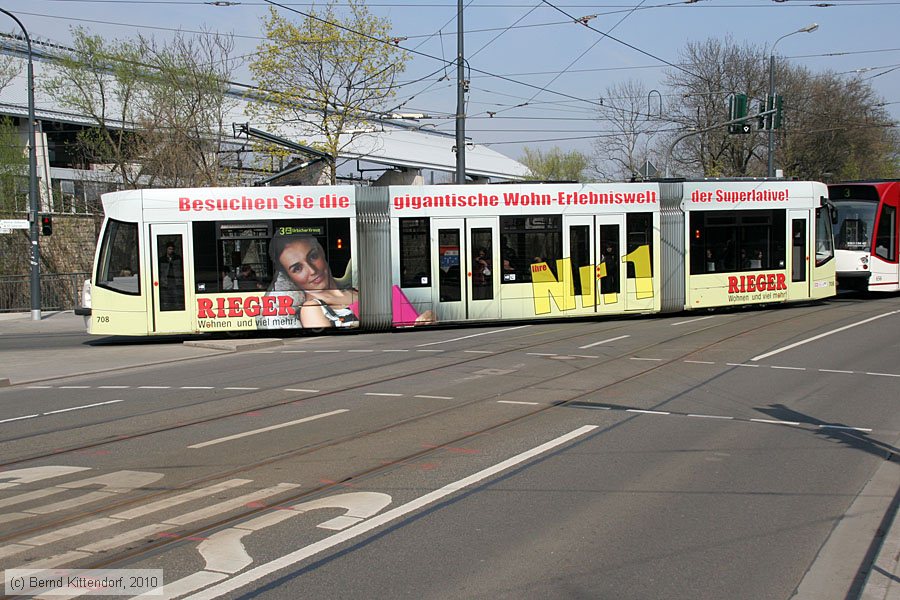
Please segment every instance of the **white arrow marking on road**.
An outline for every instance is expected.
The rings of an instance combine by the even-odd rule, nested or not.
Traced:
[[[262,578],[294,565],[308,558],[405,516],[426,506],[433,504],[450,495],[518,465],[597,429],[596,425],[582,426],[571,432],[480,471],[371,518],[331,536],[274,560],[261,565],[188,597],[189,600],[205,600],[219,597],[253,583]]]

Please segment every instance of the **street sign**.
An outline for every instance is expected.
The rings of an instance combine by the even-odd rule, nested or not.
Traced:
[[[11,229],[4,227],[0,227],[0,234],[4,234],[11,233],[12,229]]]
[[[30,225],[29,221],[25,219],[0,219],[0,229],[28,229]]]

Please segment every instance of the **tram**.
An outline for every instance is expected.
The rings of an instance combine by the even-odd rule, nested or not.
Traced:
[[[640,183],[358,187],[348,186],[149,189],[109,193],[102,197],[105,215],[94,263],[87,331],[100,335],[152,335],[330,327],[371,330],[428,325],[685,311],[750,304],[797,302],[828,297],[836,292],[831,216],[824,183],[771,180],[666,180]]]
[[[900,290],[900,264],[898,260],[898,245],[900,241],[900,210],[900,180],[874,180],[833,184],[829,185],[829,197],[838,212],[834,230],[836,257],[836,272],[839,288],[876,292],[890,292]]]

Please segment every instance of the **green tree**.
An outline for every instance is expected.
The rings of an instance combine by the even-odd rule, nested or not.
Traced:
[[[585,172],[591,164],[588,157],[582,153],[574,150],[565,152],[556,146],[545,153],[538,149],[532,149],[528,147],[523,147],[524,155],[518,160],[530,169],[531,174],[527,179],[545,181],[572,181],[579,182],[585,180]]]
[[[305,141],[333,157],[327,171],[331,183],[336,182],[337,156],[358,134],[376,114],[383,112],[395,94],[394,77],[404,71],[409,55],[388,41],[391,37],[390,21],[373,16],[361,0],[350,0],[345,4],[330,0],[324,7],[311,9],[299,23],[291,22],[272,8],[262,24],[268,39],[258,47],[257,58],[249,65],[260,90],[253,95],[252,110],[258,118],[281,125],[299,125],[309,135]],[[346,13],[339,14],[338,7],[346,7]]]
[[[23,137],[12,120],[3,116],[0,120],[0,215],[7,216],[12,216],[16,209],[21,209],[25,206],[16,206],[17,181],[28,176],[28,160],[25,142],[28,135]],[[21,70],[20,62],[9,56],[0,56],[0,90],[6,87]]]
[[[219,145],[224,134],[224,118],[235,101],[226,98],[227,84],[235,63],[230,57],[232,46],[230,38],[217,35],[203,35],[191,38],[178,34],[167,44],[161,45],[151,38],[140,36],[133,40],[107,40],[74,28],[72,52],[59,57],[54,73],[44,80],[45,90],[66,108],[91,119],[92,125],[78,136],[78,150],[86,163],[105,164],[120,176],[124,186],[131,188],[156,185],[220,185],[227,173],[219,160]]]

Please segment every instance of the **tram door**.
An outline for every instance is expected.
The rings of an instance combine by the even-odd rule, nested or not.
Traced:
[[[466,319],[466,299],[468,291],[463,259],[467,254],[464,219],[432,218],[430,238],[438,243],[432,243],[431,254],[431,264],[439,266],[433,284],[433,305],[438,321],[453,321]]]
[[[448,321],[472,319],[495,319],[500,317],[499,285],[500,281],[498,231],[498,222],[496,218],[474,218],[470,219],[434,218],[431,222],[431,239],[438,242],[432,245],[432,263],[439,266],[433,292],[433,305],[436,309],[438,321]]]
[[[465,219],[468,252],[463,255],[468,283],[468,319],[500,319],[500,275],[502,270],[499,259],[499,223],[497,218],[496,217]]]
[[[597,299],[597,313],[620,313],[626,309],[626,296],[624,288],[627,272],[626,265],[621,261],[624,254],[625,226],[624,215],[607,215],[596,217],[597,276],[598,280]]]
[[[567,271],[563,270],[559,272],[559,281],[564,283],[567,293],[567,297],[571,297],[571,306],[565,309],[576,309],[578,313],[595,311],[597,299],[597,272],[595,258],[595,252],[593,218],[587,215],[569,217],[565,219],[567,234],[563,239],[563,256],[569,258],[571,268]]]
[[[788,286],[788,300],[810,297],[810,240],[809,213],[805,211],[792,210],[788,212],[789,244],[788,255],[789,259]]]
[[[188,238],[188,226],[184,224],[151,224],[150,228],[151,240],[151,266],[152,322],[149,329],[155,333],[175,333],[192,331],[192,313],[190,303],[193,287],[193,273],[188,266],[193,264]]]

